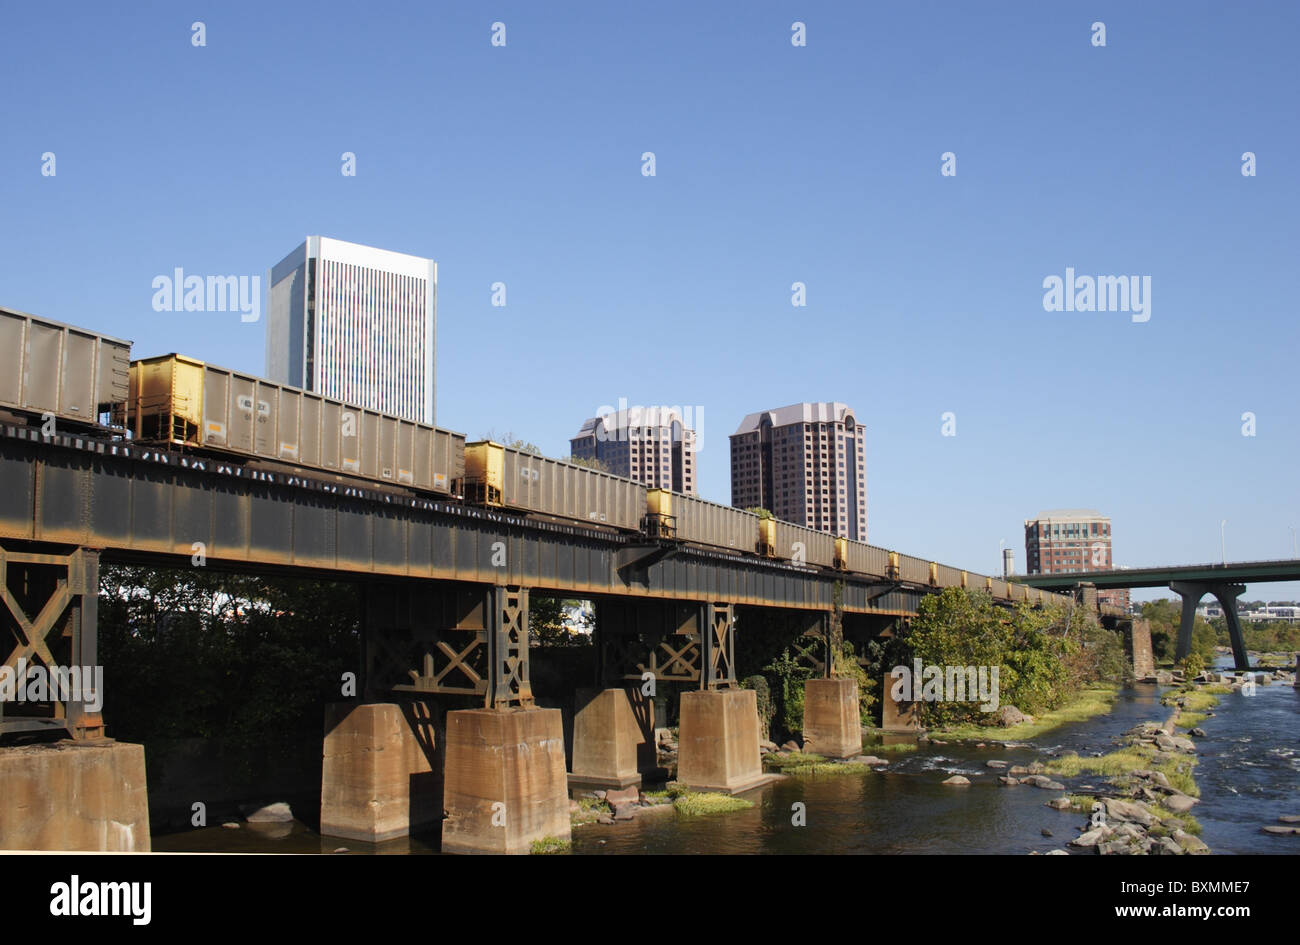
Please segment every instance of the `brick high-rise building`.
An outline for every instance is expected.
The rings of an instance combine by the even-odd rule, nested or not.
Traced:
[[[1027,574],[1085,573],[1091,571],[1113,570],[1110,518],[1096,511],[1083,509],[1043,511],[1037,518],[1024,521]],[[1128,589],[1098,590],[1098,599],[1127,609],[1129,601]]]
[[[571,455],[576,458],[599,460],[611,473],[640,482],[651,488],[660,488],[687,494],[696,494],[695,432],[684,425],[681,414],[673,408],[649,407],[615,411],[586,421],[577,435],[571,439]]]
[[[732,502],[733,507],[766,509],[779,519],[859,541],[867,541],[867,518],[865,468],[865,428],[859,425],[851,408],[840,402],[802,403],[747,415],[730,439],[731,454]]]

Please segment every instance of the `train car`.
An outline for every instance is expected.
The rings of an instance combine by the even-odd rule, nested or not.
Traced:
[[[445,494],[464,474],[464,435],[373,411],[173,353],[131,363],[126,415],[134,439],[279,462]]]
[[[653,535],[736,552],[763,553],[764,532],[760,526],[772,520],[761,520],[758,515],[736,508],[709,502],[698,497],[662,489],[649,489],[646,498],[646,533]]]
[[[0,308],[0,407],[36,416],[51,414],[61,421],[72,421],[78,425],[114,425],[121,420],[120,409],[114,419],[114,407],[127,399],[131,342],[10,309]]]
[[[835,567],[836,558],[835,549],[835,536],[829,533],[778,520],[775,525],[777,557],[797,563],[827,568]]]
[[[878,576],[883,576],[888,572],[889,552],[885,549],[852,540],[846,540],[846,555],[845,569],[854,572]]]
[[[625,531],[640,531],[647,504],[646,487],[634,481],[598,470],[527,452],[490,441],[478,441],[465,445],[463,493],[467,501],[482,505],[507,508],[573,521],[599,524]]]

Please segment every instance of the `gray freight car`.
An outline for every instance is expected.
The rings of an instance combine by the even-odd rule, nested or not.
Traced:
[[[488,441],[469,443],[465,448],[465,497],[474,503],[517,509],[574,521],[606,525],[625,531],[639,531],[646,506],[646,486],[632,480]]]
[[[134,437],[145,442],[161,442],[276,461],[447,494],[464,473],[464,435],[365,409],[175,354],[132,362],[127,410],[129,427]]]
[[[127,399],[131,343],[18,311],[0,308],[0,406],[35,415],[52,414],[55,418],[87,424],[112,423],[111,413]]]

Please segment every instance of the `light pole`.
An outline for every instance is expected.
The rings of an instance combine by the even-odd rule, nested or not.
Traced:
[[[1226,520],[1221,520],[1221,552],[1223,563],[1226,567],[1226,540],[1225,536]]]

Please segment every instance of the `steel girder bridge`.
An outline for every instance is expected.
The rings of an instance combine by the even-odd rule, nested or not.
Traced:
[[[602,683],[654,677],[714,689],[736,685],[734,624],[738,607],[784,610],[803,631],[796,649],[816,669],[830,676],[832,635],[872,638],[913,616],[922,597],[940,589],[894,579],[798,565],[577,525],[562,524],[425,497],[247,466],[109,440],[0,426],[0,613],[17,640],[6,660],[92,666],[96,661],[96,608],[99,561],[188,568],[198,559],[213,569],[354,581],[364,584],[367,698],[398,692],[479,697],[487,708],[533,705],[529,673],[528,594],[595,599]],[[82,703],[56,704],[50,717],[0,717],[0,734],[60,727],[76,738],[102,735],[102,720]]]

